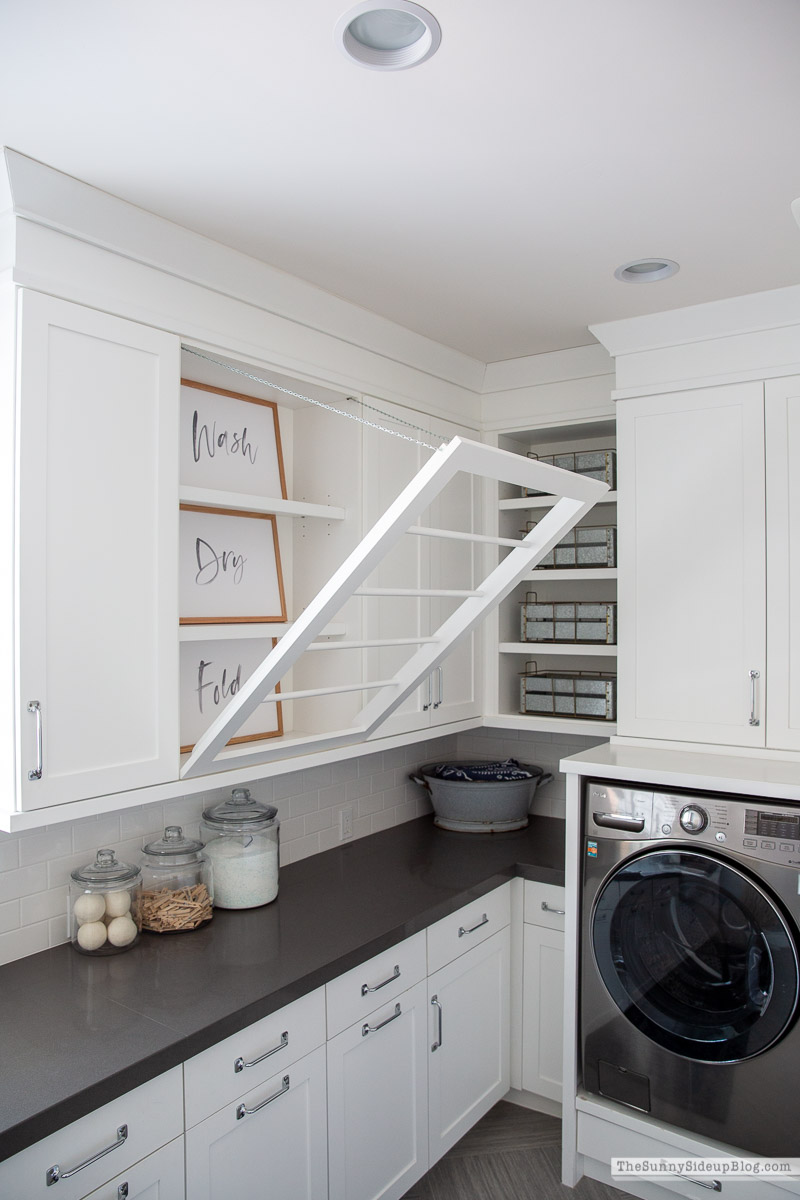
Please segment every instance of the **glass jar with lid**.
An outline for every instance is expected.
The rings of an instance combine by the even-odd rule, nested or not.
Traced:
[[[279,858],[279,822],[276,808],[253,799],[247,788],[233,789],[231,799],[203,811],[202,835],[206,838],[205,851],[212,863],[214,883],[214,906],[227,909],[243,909],[264,905],[274,900],[278,892]]]
[[[142,928],[154,932],[176,932],[194,930],[212,919],[213,890],[211,864],[203,854],[204,842],[184,836],[182,826],[167,826],[162,837],[145,844],[141,861],[142,887],[140,911]]]
[[[140,868],[118,861],[112,849],[105,848],[97,851],[95,862],[72,871],[69,889],[69,937],[75,949],[84,954],[99,956],[114,954],[130,949],[138,940],[140,927],[139,902],[141,879]]]

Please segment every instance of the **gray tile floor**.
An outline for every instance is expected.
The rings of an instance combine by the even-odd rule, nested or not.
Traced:
[[[525,1109],[502,1100],[406,1194],[403,1200],[630,1200],[620,1191],[589,1179],[582,1179],[574,1190],[560,1183],[561,1124],[558,1119]]]

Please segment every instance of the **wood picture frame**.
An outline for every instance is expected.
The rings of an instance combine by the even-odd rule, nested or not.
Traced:
[[[256,496],[287,498],[287,493],[277,404],[272,401],[181,378],[180,409],[180,485]]]
[[[286,622],[287,616],[276,521],[275,515],[181,503],[179,538],[179,620],[182,625]]]
[[[184,641],[180,648],[180,754],[190,753],[199,739],[224,706],[240,689],[268,652],[277,642],[276,638],[236,638],[216,639],[212,637],[207,641]],[[242,726],[243,732],[227,741],[229,746],[283,736],[282,704],[278,702],[262,704]],[[281,692],[279,683],[275,688],[276,693]]]

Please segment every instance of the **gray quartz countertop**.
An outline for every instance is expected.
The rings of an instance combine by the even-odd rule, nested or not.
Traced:
[[[527,829],[513,833],[480,835],[440,831],[427,816],[282,868],[279,899],[266,907],[238,912],[215,910],[213,922],[201,930],[177,935],[145,933],[130,953],[93,960],[64,945],[0,967],[0,1160],[9,1156],[408,937],[517,875],[562,886],[564,881],[564,822],[535,816]]]

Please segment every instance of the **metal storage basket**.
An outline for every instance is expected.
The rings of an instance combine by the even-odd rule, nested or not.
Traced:
[[[538,563],[536,567],[555,569],[564,568],[617,567],[617,530],[615,524],[601,526],[576,526]],[[527,534],[534,528],[537,522],[528,521],[524,532]]]
[[[616,675],[609,673],[582,671],[539,671],[535,661],[529,661],[526,665],[526,670],[521,676],[521,711],[523,715],[533,714],[612,721],[616,720]]]
[[[528,457],[587,477],[604,481],[612,490],[616,485],[616,449],[599,449],[562,453],[551,455],[540,455],[534,452],[528,452]],[[522,496],[535,496],[547,494],[539,491],[522,487]]]
[[[539,601],[536,592],[528,592],[525,600],[521,604],[521,640],[532,642],[565,642],[615,644],[617,639],[616,602],[594,601]]]

